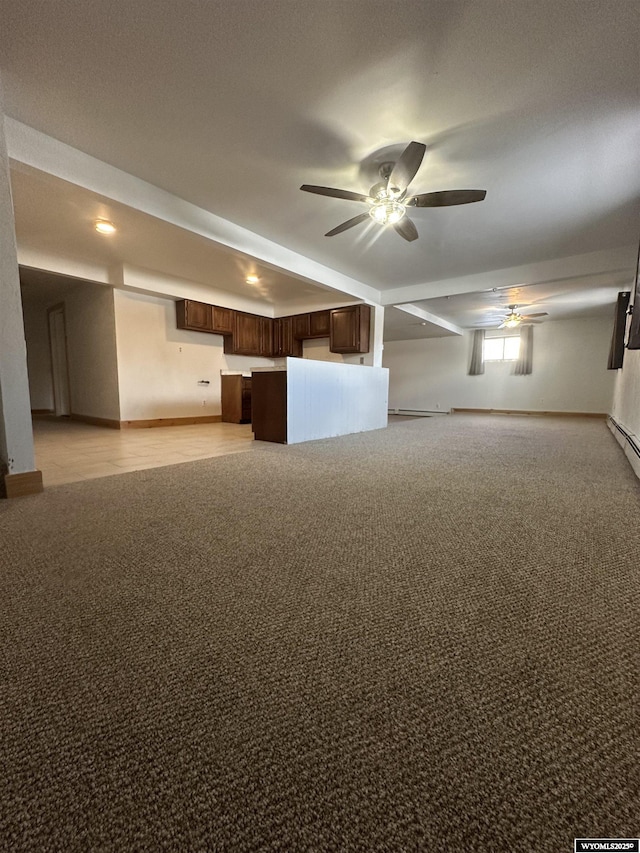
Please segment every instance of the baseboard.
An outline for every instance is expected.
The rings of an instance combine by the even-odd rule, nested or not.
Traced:
[[[73,413],[69,416],[73,420],[114,429],[140,429],[157,427],[190,425],[208,423],[216,423],[221,422],[222,416],[218,415],[164,418],[131,420],[127,420],[121,421],[113,419],[107,419]]]
[[[628,430],[611,416],[607,416],[607,425],[620,445],[637,477],[640,478],[640,441],[637,436]]]
[[[119,428],[124,429],[151,428],[155,427],[176,426],[201,424],[210,423],[218,423],[222,421],[222,415],[213,415],[209,416],[167,418],[119,421]]]
[[[43,484],[42,473],[38,470],[33,471],[4,475],[4,496],[9,499],[41,493],[43,490]]]
[[[607,418],[607,413],[580,412],[564,411],[553,411],[498,409],[464,408],[456,408],[451,409],[452,414],[460,413],[481,414],[495,414],[516,415],[539,416],[568,417],[576,417],[599,418],[603,419]]]
[[[395,409],[388,409],[388,415],[402,415],[420,417],[431,417],[434,415],[438,415],[449,414],[449,411],[440,409],[436,410],[422,410],[402,408]]]
[[[94,425],[115,429],[121,429],[120,420],[101,418],[73,413],[69,415],[72,420]]]
[[[55,414],[55,410],[53,409],[31,409],[31,415],[51,415]]]

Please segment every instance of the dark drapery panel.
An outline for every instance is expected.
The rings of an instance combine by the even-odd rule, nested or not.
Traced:
[[[627,345],[628,349],[640,349],[640,249],[639,247],[638,259],[636,269],[636,276],[633,306],[633,311],[632,318]]]
[[[484,363],[483,348],[485,336],[485,329],[478,329],[473,332],[472,346],[470,366],[468,371],[469,375],[480,375],[484,373]]]
[[[520,348],[518,360],[516,361],[514,373],[517,375],[528,375],[532,373],[533,341],[533,326],[529,325],[525,325],[521,327],[520,336]]]
[[[630,296],[630,292],[620,292],[618,294],[614,320],[613,330],[608,362],[608,369],[618,369],[623,366],[624,352],[624,343],[626,328],[627,312]]]

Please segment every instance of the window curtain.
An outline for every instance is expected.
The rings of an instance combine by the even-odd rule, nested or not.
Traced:
[[[478,329],[474,331],[472,343],[471,359],[468,374],[471,375],[480,375],[484,373],[484,365],[483,348],[485,336],[485,329]]]
[[[610,350],[607,369],[617,369],[622,368],[624,356],[624,343],[626,327],[627,312],[630,296],[630,292],[620,292],[618,295]]]
[[[527,375],[532,373],[533,339],[533,326],[529,325],[525,325],[521,327],[520,338],[520,348],[518,360],[516,362],[514,371],[516,375]]]

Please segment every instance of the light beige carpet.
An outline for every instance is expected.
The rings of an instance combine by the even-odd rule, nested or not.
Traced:
[[[3,671],[0,693],[1,779],[0,847],[13,851],[400,851],[570,852],[574,837],[637,836],[640,831],[639,723],[640,486],[603,422],[572,419],[456,416],[408,421],[386,430],[289,447],[271,446],[253,452],[53,488],[43,495],[0,504],[0,624]]]

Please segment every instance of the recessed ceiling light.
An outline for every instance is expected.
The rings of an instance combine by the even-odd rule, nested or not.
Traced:
[[[246,279],[246,283],[250,284],[254,284],[258,283],[260,279],[257,275],[248,275]]]
[[[95,230],[102,234],[111,234],[115,233],[116,229],[115,225],[111,221],[99,219],[95,221]]]

